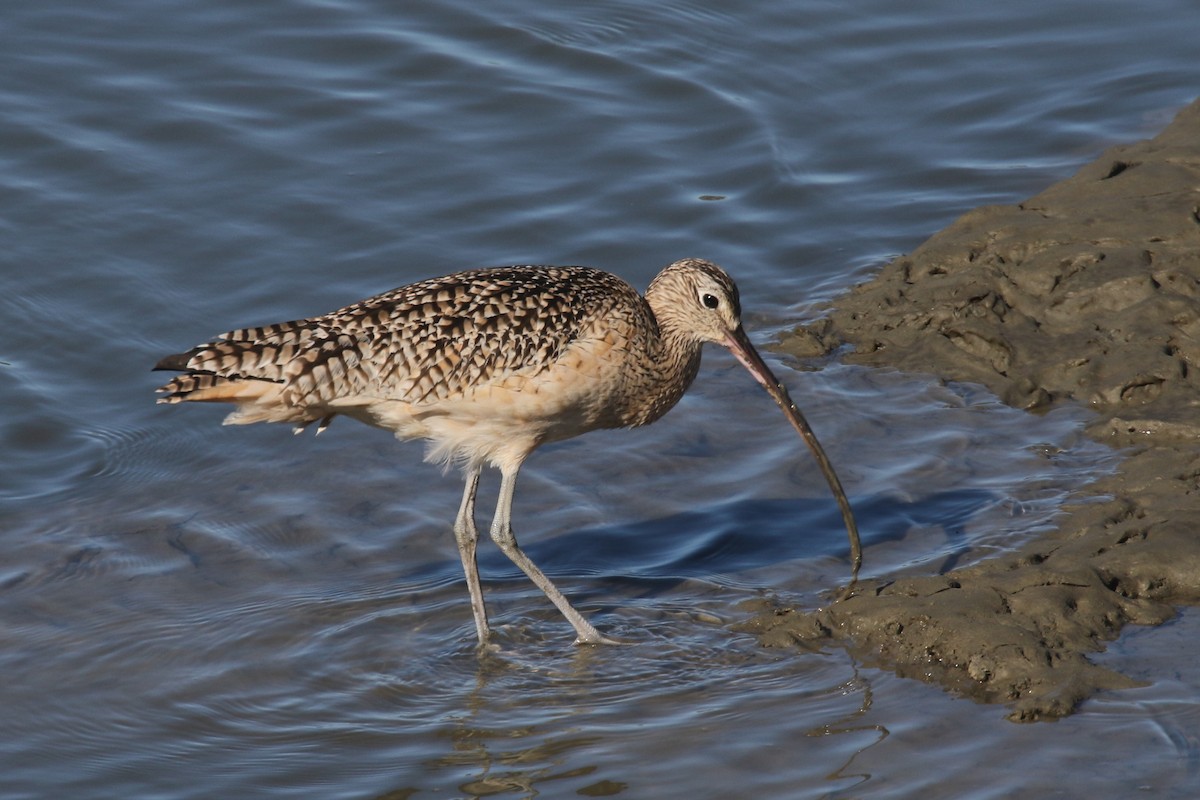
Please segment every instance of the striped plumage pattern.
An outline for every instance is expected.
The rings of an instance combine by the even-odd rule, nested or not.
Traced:
[[[319,317],[227,332],[216,340],[160,362],[160,368],[181,368],[210,379],[192,385],[183,376],[171,384],[164,402],[179,402],[194,390],[246,378],[289,384],[287,399],[292,402],[330,400],[340,392],[387,385],[392,395],[412,403],[458,394],[487,376],[518,368],[540,369],[553,362],[578,334],[582,312],[605,313],[635,290],[612,275],[598,270],[575,267],[509,267],[462,272],[401,287]]]

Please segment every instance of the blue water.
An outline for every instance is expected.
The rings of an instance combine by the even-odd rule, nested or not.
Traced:
[[[973,206],[1017,202],[1073,172],[1107,146],[1153,135],[1200,90],[1197,12],[1189,2],[696,3],[350,2],[57,2],[0,7],[0,687],[0,797],[900,797],[1117,796],[1193,797],[1198,779],[1195,614],[1155,631],[1132,631],[1100,658],[1146,682],[1145,688],[1106,694],[1058,725],[1023,726],[926,685],[858,667],[846,654],[767,651],[735,627],[764,596],[814,607],[848,576],[847,550],[837,511],[817,471],[769,400],[727,354],[710,352],[694,391],[665,419],[645,431],[596,433],[535,454],[519,482],[514,521],[525,547],[602,631],[634,642],[624,648],[574,649],[567,625],[515,568],[486,543],[480,561],[502,652],[480,660],[450,527],[461,486],[384,433],[341,420],[317,440],[268,427],[220,428],[221,409],[155,407],[153,362],[230,328],[315,314],[419,278],[468,267],[516,263],[581,263],[611,269],[641,287],[666,263],[691,254],[719,261],[740,281],[747,326],[761,345]],[[1119,458],[1078,434],[1087,412],[1067,408],[1036,419],[1005,408],[979,388],[833,362],[799,363],[770,355],[828,448],[861,518],[867,575],[930,574],[1001,552],[1051,526],[1060,503]],[[497,487],[490,477],[481,492],[481,519]]]

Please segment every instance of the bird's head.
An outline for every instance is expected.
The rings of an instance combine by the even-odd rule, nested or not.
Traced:
[[[664,268],[651,283],[646,293],[646,298],[664,332],[696,341],[725,344],[729,336],[741,330],[739,291],[732,279],[717,265],[702,259],[689,258],[677,261]]]
[[[774,375],[753,346],[742,326],[738,290],[731,278],[717,265],[701,259],[682,259],[663,269],[647,289],[646,296],[664,334],[695,343],[714,342],[725,346],[767,391],[811,449],[841,509],[851,544],[852,576],[856,581],[861,562],[861,547],[856,526],[848,500],[833,467],[807,421],[790,397],[786,386]]]

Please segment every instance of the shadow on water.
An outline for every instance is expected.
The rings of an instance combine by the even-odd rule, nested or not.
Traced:
[[[730,585],[741,585],[740,574],[792,562],[834,557],[848,563],[848,545],[837,507],[830,500],[744,499],[698,511],[623,524],[605,525],[550,535],[522,546],[540,566],[558,577],[601,577],[647,596],[673,588],[685,579],[702,579]],[[934,541],[927,556],[941,559],[939,571],[951,570],[975,551],[964,529],[974,515],[1000,501],[996,493],[975,489],[957,489],[936,493],[914,501],[883,495],[853,501],[866,549],[866,572],[881,573],[897,565],[871,562],[871,546],[904,541],[914,530],[941,531],[941,545]],[[494,548],[484,546],[478,558],[485,581],[525,580],[523,574]],[[425,582],[457,568],[458,564],[427,564],[405,575],[403,582]]]

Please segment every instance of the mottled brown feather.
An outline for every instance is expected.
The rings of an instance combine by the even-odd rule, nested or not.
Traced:
[[[530,381],[552,368],[579,337],[600,337],[610,329],[645,338],[657,335],[657,321],[643,298],[630,285],[608,272],[582,267],[515,266],[462,272],[401,287],[318,317],[227,332],[214,341],[162,359],[155,368],[185,371],[162,387],[160,402],[229,401],[244,404],[229,422],[286,421],[301,427],[340,412],[336,405],[351,396],[384,398],[418,407],[467,396],[516,376]],[[271,409],[253,409],[254,400],[270,399]]]

